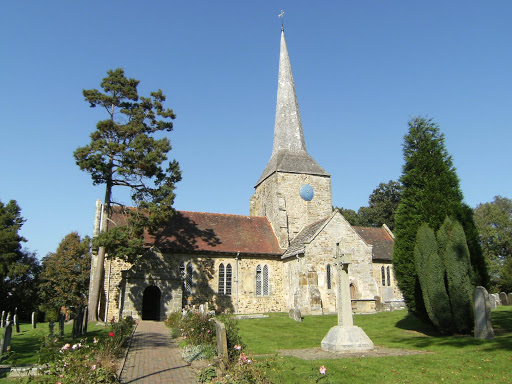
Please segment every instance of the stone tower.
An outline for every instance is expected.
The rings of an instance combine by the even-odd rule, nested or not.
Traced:
[[[255,192],[250,201],[250,216],[266,216],[271,224],[278,239],[281,248],[287,248],[290,242],[301,229],[314,222],[331,214],[332,210],[332,203],[330,175],[307,153],[289,57],[283,28],[281,34],[278,86],[273,149],[272,155],[255,187]]]

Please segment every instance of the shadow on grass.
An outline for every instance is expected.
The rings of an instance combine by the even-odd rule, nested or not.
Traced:
[[[412,314],[408,314],[396,323],[396,327],[405,330],[410,331],[411,337],[396,338],[392,341],[398,343],[410,346],[412,348],[432,348],[449,346],[459,348],[471,347],[482,351],[503,350],[512,351],[512,309],[500,309],[492,312],[492,320],[495,337],[493,340],[486,340],[476,339],[471,335],[444,335],[434,329],[432,325],[420,319]]]

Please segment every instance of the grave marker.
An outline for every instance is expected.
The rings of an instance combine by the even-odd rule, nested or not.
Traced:
[[[31,318],[32,324],[32,328],[35,329],[36,329],[36,312],[32,312],[32,316]]]
[[[494,339],[494,334],[491,321],[491,307],[488,292],[484,287],[479,286],[475,288],[473,297],[474,303],[474,316],[475,322],[474,333],[474,337],[480,339]]]
[[[7,321],[5,329],[2,329],[0,340],[0,356],[7,352],[11,342],[12,332],[12,325],[10,321]]]

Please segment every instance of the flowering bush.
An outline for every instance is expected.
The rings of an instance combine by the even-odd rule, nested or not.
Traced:
[[[26,382],[55,384],[57,382],[69,384],[96,383],[112,384],[119,383],[116,373],[118,356],[122,353],[125,340],[131,333],[133,322],[123,321],[112,324],[108,336],[101,338],[94,337],[91,344],[87,339],[83,339],[73,344],[68,343],[63,344],[56,338],[44,338],[40,349],[39,362],[43,368],[41,370],[42,375],[28,378]]]
[[[187,345],[199,345],[204,344],[211,345],[215,345],[216,341],[215,324],[214,313],[209,313],[203,314],[195,310],[188,310],[182,314],[177,324],[180,328],[181,334]],[[165,323],[169,326],[176,326],[176,315],[171,315]]]

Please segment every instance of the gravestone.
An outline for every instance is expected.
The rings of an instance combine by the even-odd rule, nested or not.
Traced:
[[[12,321],[11,312],[9,311],[6,316],[5,323],[5,325],[6,327],[8,322],[12,323]]]
[[[64,337],[64,330],[65,320],[65,316],[63,313],[59,313],[59,337]]]
[[[506,293],[505,292],[501,292],[499,295],[500,301],[502,306],[503,305],[508,305],[508,298]]]
[[[16,333],[20,333],[20,327],[18,319],[18,315],[16,312],[13,317],[13,319],[15,327]]]
[[[200,304],[199,307],[199,313],[204,316],[206,313],[205,307],[204,304]]]
[[[289,317],[298,322],[302,322],[303,318],[302,320],[301,312],[300,310],[296,308],[291,308],[289,312]]]
[[[0,339],[0,356],[7,352],[9,346],[10,346],[12,334],[12,325],[10,321],[7,321],[5,329],[2,329],[2,333]]]
[[[508,296],[508,305],[512,305],[512,293],[510,293],[506,296]]]
[[[495,305],[497,306],[501,305],[501,302],[499,298],[499,294],[495,293],[496,294],[492,294],[493,299],[494,297]]]
[[[475,321],[474,332],[474,337],[480,339],[485,339],[489,340],[494,338],[494,334],[491,321],[491,307],[490,303],[489,296],[486,289],[481,286],[475,288],[473,297],[474,303],[474,317]]]
[[[217,341],[217,352],[219,359],[220,367],[223,372],[226,370],[226,367],[229,362],[229,357],[227,343],[227,338],[225,326],[221,321],[215,320],[216,331]]]
[[[340,244],[337,244],[335,254],[333,257],[335,261],[333,265],[336,269],[337,273],[337,295],[338,325],[331,328],[328,333],[321,342],[322,349],[333,352],[354,351],[365,351],[374,349],[373,343],[363,330],[359,327],[353,325],[353,319],[350,292],[350,282],[348,273],[348,269],[352,259],[351,254],[345,251],[341,251]]]
[[[374,296],[375,302],[375,308],[377,312],[383,311],[381,310],[383,309],[382,304],[381,297],[377,295],[378,296]]]
[[[491,310],[496,308],[497,306],[496,301],[493,295],[492,294],[488,294],[489,303],[490,307]]]
[[[83,321],[82,326],[83,334],[85,334],[87,333],[88,317],[88,308],[89,307],[85,306],[83,314]]]
[[[32,316],[31,318],[32,324],[32,328],[35,329],[36,329],[36,312],[32,312]]]
[[[5,311],[2,311],[1,316],[1,321],[0,325],[3,329],[5,327],[5,323],[6,313]]]
[[[49,321],[49,337],[53,337],[54,335],[54,321]]]

